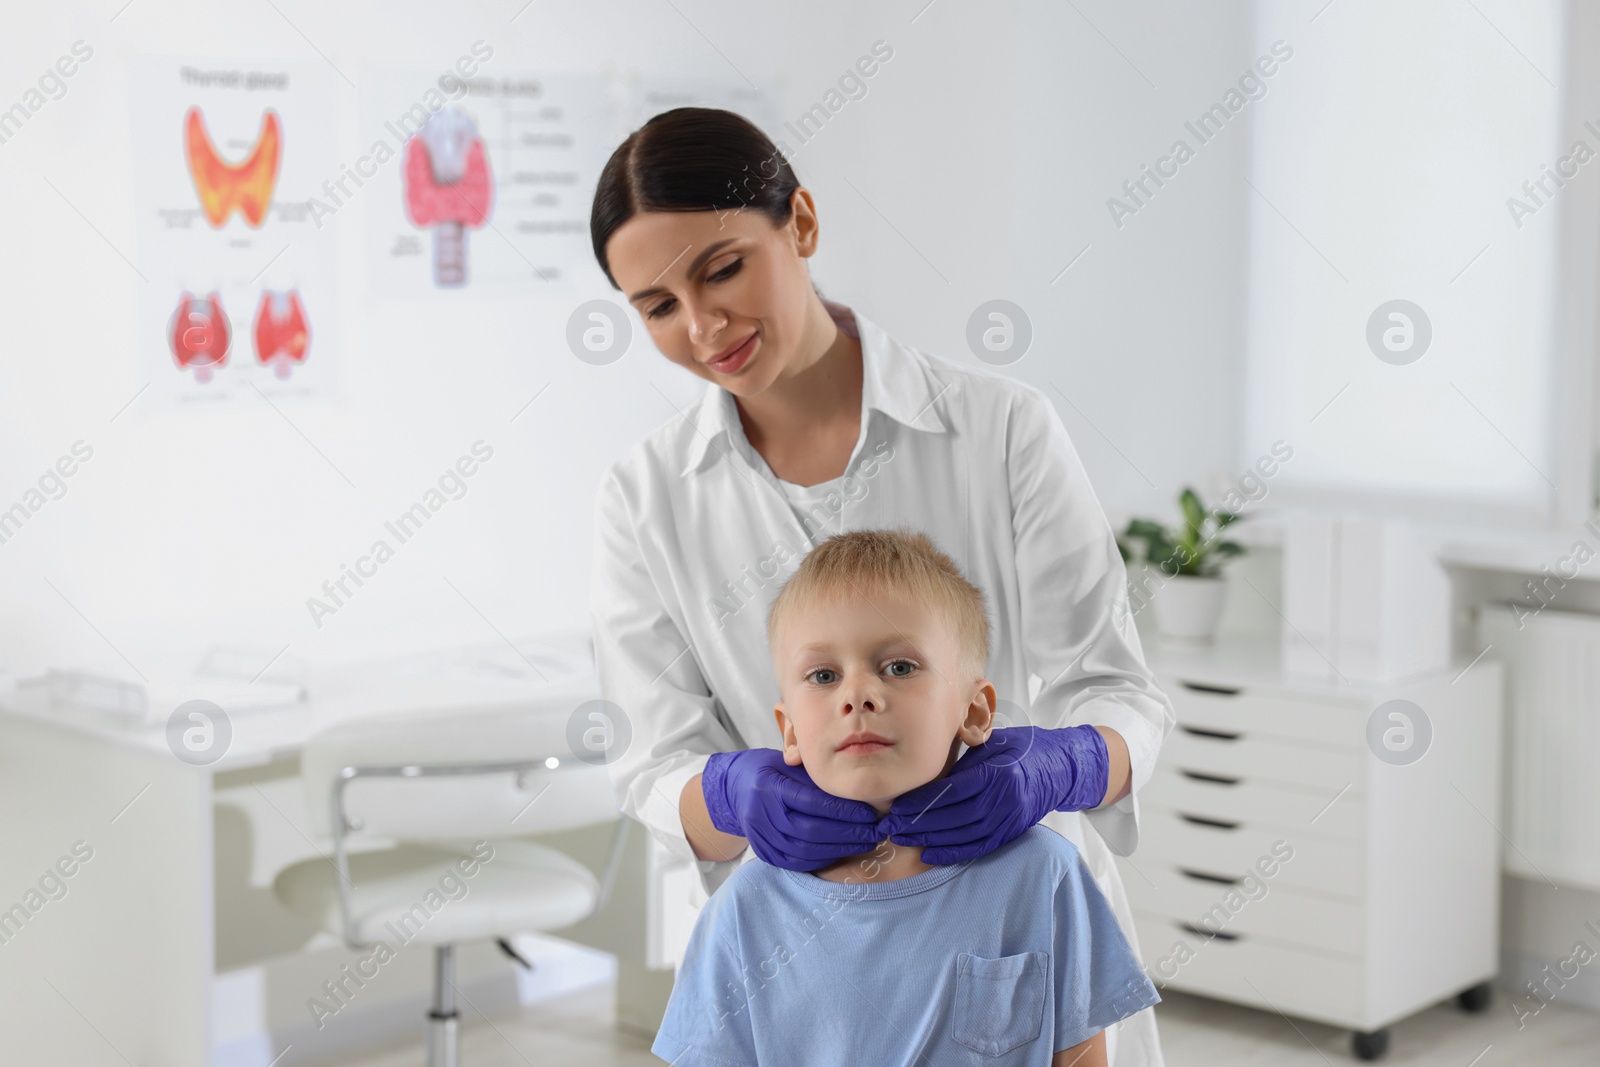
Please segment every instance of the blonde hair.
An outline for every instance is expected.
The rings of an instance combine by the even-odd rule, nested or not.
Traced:
[[[805,556],[795,573],[783,585],[768,611],[767,626],[769,645],[774,641],[783,619],[793,611],[854,592],[869,597],[875,594],[899,594],[929,605],[942,615],[956,643],[958,668],[968,681],[985,675],[989,652],[989,625],[983,592],[968,581],[954,562],[925,535],[900,527],[892,530],[858,530],[831,536]]]

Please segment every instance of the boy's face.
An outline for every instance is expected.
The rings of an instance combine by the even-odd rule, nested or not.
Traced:
[[[960,743],[975,747],[989,737],[997,694],[988,680],[963,678],[958,670],[956,641],[941,613],[907,597],[885,593],[866,598],[850,592],[786,615],[775,636],[774,666],[782,698],[775,708],[786,764],[802,766],[820,789],[838,796],[863,801],[885,814],[895,797],[946,774],[958,756]],[[888,743],[845,746],[861,732],[878,735]]]

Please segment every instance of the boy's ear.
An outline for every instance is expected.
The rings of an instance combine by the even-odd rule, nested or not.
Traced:
[[[774,708],[776,722],[783,739],[783,746],[782,750],[786,764],[793,766],[798,766],[802,765],[798,743],[791,724],[781,700]]]
[[[992,730],[997,698],[995,687],[987,678],[979,680],[974,690],[959,736],[968,747],[974,747],[987,741]]]

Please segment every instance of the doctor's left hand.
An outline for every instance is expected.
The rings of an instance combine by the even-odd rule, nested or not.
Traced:
[[[992,729],[989,739],[963,754],[949,774],[899,796],[880,821],[879,830],[897,844],[923,847],[922,862],[935,865],[957,863],[982,856],[1019,836],[1053,810],[1072,811],[1095,807],[1102,802],[1108,785],[1109,763],[1105,740],[1091,724],[1055,729],[1025,726]]]
[[[828,794],[817,787],[803,766],[789,766],[778,749],[757,748],[711,754],[702,774],[701,786],[714,827],[723,832],[746,838],[756,855],[769,864],[801,872],[816,870],[842,858],[872,850],[884,838],[877,828],[878,812],[869,804]]]

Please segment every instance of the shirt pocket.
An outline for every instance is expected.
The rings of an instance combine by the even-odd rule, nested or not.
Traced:
[[[966,952],[958,953],[951,1037],[956,1041],[984,1055],[998,1056],[1039,1037],[1043,1023],[1048,981],[1048,952],[1034,951],[991,959]]]

